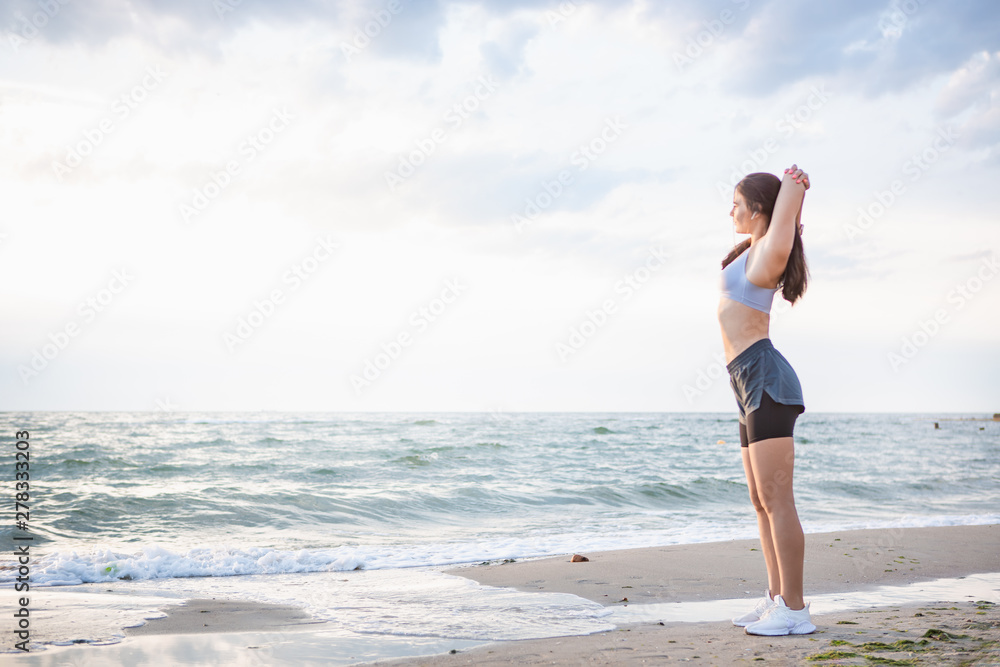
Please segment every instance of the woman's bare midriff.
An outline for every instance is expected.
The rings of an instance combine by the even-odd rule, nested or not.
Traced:
[[[769,315],[737,301],[722,296],[718,310],[718,317],[721,328],[725,356],[727,364],[758,340],[769,337]]]

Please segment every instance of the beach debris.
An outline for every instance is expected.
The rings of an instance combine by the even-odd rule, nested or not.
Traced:
[[[963,639],[970,638],[969,635],[956,634],[947,632],[947,631],[935,628],[931,628],[924,633],[921,637],[946,642],[953,642],[957,639]]]
[[[889,644],[884,642],[872,641],[857,644],[844,640],[835,639],[830,642],[830,647],[849,647],[857,650],[873,652],[922,652],[927,650],[930,643],[926,638],[916,642],[904,639]],[[860,658],[867,660],[869,664],[902,665],[918,664],[915,659],[896,660],[889,658],[838,649],[806,657],[809,662],[819,662],[837,659]]]
[[[616,603],[626,603],[628,602],[628,598],[627,597],[623,597],[622,599],[617,601]]]
[[[129,574],[119,575],[119,569],[117,563],[112,563],[104,569],[105,574],[109,575],[114,576],[120,580],[131,580],[134,578]]]
[[[726,444],[726,441],[722,439],[719,439],[717,442],[718,445],[722,445]]]
[[[489,561],[491,560],[484,561],[479,564],[482,566],[489,566],[501,564],[517,563],[516,559],[510,558],[500,560],[500,559]]]
[[[814,662],[833,660],[847,659],[859,657],[857,653],[837,650],[834,650],[823,653],[807,656],[807,660]]]
[[[938,422],[934,422],[934,428],[936,429],[940,429],[939,424]]]
[[[585,556],[579,554],[575,554],[571,557],[570,562],[589,562],[589,558]]]

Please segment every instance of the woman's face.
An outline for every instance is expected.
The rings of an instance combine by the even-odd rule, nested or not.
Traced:
[[[754,215],[748,208],[742,195],[738,190],[734,192],[734,198],[733,207],[730,214],[734,221],[735,231],[739,233],[747,234],[751,233],[751,221]]]

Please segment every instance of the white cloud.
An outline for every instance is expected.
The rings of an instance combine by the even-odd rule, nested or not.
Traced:
[[[930,44],[942,58],[902,62],[941,14],[922,6],[895,39],[867,55],[845,47],[878,39],[879,7],[811,8],[790,15],[775,3],[742,5],[576,3],[564,21],[549,22],[550,3],[409,4],[350,62],[340,46],[383,5],[344,3],[320,14],[294,3],[285,10],[247,0],[222,20],[195,7],[140,5],[131,19],[108,8],[86,19],[68,13],[0,66],[0,141],[6,217],[0,225],[0,296],[18,324],[5,333],[3,390],[8,408],[152,409],[164,395],[188,409],[535,409],[732,410],[725,381],[690,403],[682,390],[721,350],[715,315],[719,261],[733,242],[725,191],[733,171],[779,171],[796,160],[815,177],[803,215],[812,282],[803,302],[773,318],[774,340],[794,351],[805,381],[823,385],[810,409],[987,409],[983,381],[958,393],[927,394],[943,358],[998,346],[989,283],[908,366],[914,392],[891,400],[877,382],[859,388],[848,373],[826,382],[823,369],[838,341],[876,365],[935,308],[1000,244],[991,193],[999,165],[982,157],[996,142],[996,48],[983,50],[983,12],[959,11]],[[415,333],[411,318],[456,277],[469,286],[359,397],[349,378],[402,333]],[[80,307],[124,267],[136,277],[25,385],[17,373],[69,323],[83,324]],[[555,347],[609,297],[619,308],[570,360],[562,361]],[[626,301],[614,286],[641,265],[651,247],[663,247],[671,260]],[[340,247],[296,289],[282,277],[328,235]],[[277,288],[284,299],[233,353],[224,339]],[[72,172],[60,181],[51,164],[88,140],[107,118],[113,124]],[[859,237],[844,232],[898,180],[904,185]],[[430,144],[413,174],[393,193],[384,175]],[[532,203],[545,205],[519,234],[510,218]],[[706,31],[698,58],[681,68],[674,58]],[[937,133],[951,123],[961,140],[934,150]],[[186,222],[180,205],[195,205],[198,191],[207,204]],[[122,94],[135,103],[127,116],[115,115]],[[894,388],[898,375],[885,366],[877,377]],[[166,74],[150,86],[149,68]],[[956,37],[975,22],[966,44]],[[572,178],[553,190],[562,171]]]

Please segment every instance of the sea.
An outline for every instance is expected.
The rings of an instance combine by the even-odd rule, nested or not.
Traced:
[[[481,642],[594,633],[615,627],[605,607],[572,595],[490,588],[444,572],[449,567],[616,549],[755,538],[758,532],[743,473],[736,413],[494,413],[126,413],[62,412],[0,413],[6,455],[0,469],[7,518],[1,528],[0,585],[11,591],[20,573],[14,549],[30,544],[30,590],[86,619],[31,649],[121,643],[124,629],[162,618],[162,601],[216,598],[295,605],[322,621],[331,664],[350,664],[387,657],[458,650]],[[806,413],[796,421],[795,495],[805,532],[1000,523],[1000,423],[982,414]],[[17,472],[31,486],[15,488]],[[28,445],[15,445],[24,430]],[[25,511],[18,526],[14,509]]]

